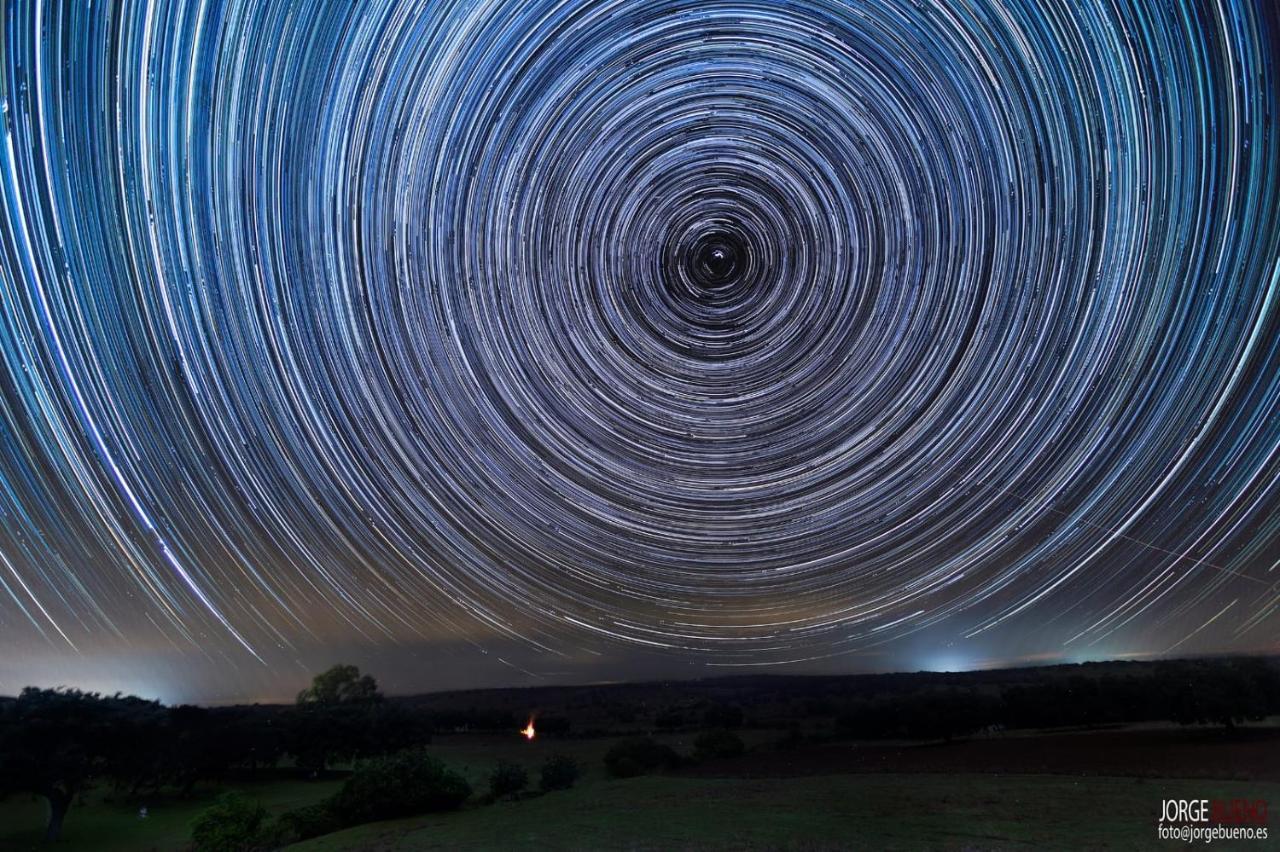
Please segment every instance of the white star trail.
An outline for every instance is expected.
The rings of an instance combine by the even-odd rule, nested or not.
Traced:
[[[635,645],[721,667],[817,659],[929,635],[946,641],[1002,635],[1035,652],[1100,643],[1129,652],[1276,648],[1280,546],[1280,16],[1271,2],[688,0],[61,2],[13,0],[3,14],[0,290],[0,628],[8,643],[82,656],[100,645],[169,645],[231,665],[289,665],[299,649],[332,642],[407,645],[494,634],[551,654]]]

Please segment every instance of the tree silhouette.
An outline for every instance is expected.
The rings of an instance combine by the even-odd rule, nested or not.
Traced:
[[[385,701],[372,676],[364,675],[354,665],[336,665],[314,678],[311,686],[298,694],[296,708],[288,717],[288,751],[293,754],[299,767],[319,774],[332,764],[422,744],[430,740],[430,730],[424,719],[394,703]]]
[[[14,700],[0,707],[0,793],[28,792],[45,797],[50,807],[45,839],[56,840],[73,799],[97,778],[113,773],[118,756],[146,748],[129,736],[131,719],[154,716],[160,705],[134,697],[106,696],[74,690],[51,690],[28,687]]]
[[[358,666],[339,664],[314,677],[311,686],[301,691],[297,697],[297,705],[340,705],[378,703],[384,698],[378,690],[375,679],[370,675],[361,675]]]

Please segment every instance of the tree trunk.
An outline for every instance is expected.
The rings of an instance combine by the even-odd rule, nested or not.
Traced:
[[[51,790],[46,795],[50,809],[48,822],[45,837],[46,841],[51,842],[58,840],[64,820],[72,799],[72,794],[56,790]]]

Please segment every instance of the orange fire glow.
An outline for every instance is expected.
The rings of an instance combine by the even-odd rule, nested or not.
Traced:
[[[532,741],[535,737],[535,730],[533,721],[531,718],[525,728],[519,732],[528,740]]]

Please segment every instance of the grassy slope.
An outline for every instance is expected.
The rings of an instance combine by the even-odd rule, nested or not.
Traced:
[[[149,850],[179,850],[189,845],[191,825],[198,813],[210,804],[219,791],[204,789],[190,799],[171,798],[145,802],[150,814],[145,820],[138,817],[139,803],[109,803],[100,792],[89,794],[87,802],[77,801],[69,811],[60,842],[55,847],[42,843],[47,810],[44,800],[26,796],[13,797],[0,802],[0,850],[56,849],[60,852],[88,850],[95,852],[145,852]],[[335,781],[311,782],[275,779],[260,782],[228,785],[258,799],[274,814],[317,801],[335,791],[340,783]]]
[[[463,813],[408,819],[358,827],[290,848],[296,852],[333,852],[339,850],[496,849],[821,849],[837,847],[888,849],[1095,848],[1150,848],[1157,845],[1156,820],[1162,797],[1244,797],[1280,801],[1280,785],[1253,782],[1076,778],[1057,776],[974,776],[870,774],[764,780],[652,777],[596,783],[526,801],[471,808]]]
[[[538,766],[553,752],[572,753],[584,770],[575,790],[486,807],[472,806],[460,813],[414,818],[359,827],[294,847],[299,850],[510,848],[567,849],[770,848],[820,849],[841,846],[864,848],[1010,848],[1032,844],[1054,848],[1150,848],[1155,842],[1155,819],[1162,797],[1241,797],[1280,802],[1280,784],[1251,781],[1211,781],[1021,775],[866,774],[782,779],[659,777],[618,780],[606,778],[601,759],[612,740],[522,741],[514,737],[439,736],[431,751],[468,777],[479,794],[494,763],[503,758],[525,765],[535,786]],[[72,807],[58,850],[182,850],[188,842],[191,822],[216,794],[210,790],[193,800],[148,801],[151,817],[139,820],[136,805],[113,805],[98,798]],[[0,849],[41,849],[44,803],[25,797],[0,802]],[[307,782],[286,778],[233,786],[259,798],[274,814],[318,800],[336,790],[339,781]],[[691,738],[677,735],[661,738],[687,754]],[[767,736],[747,731],[751,740]]]

